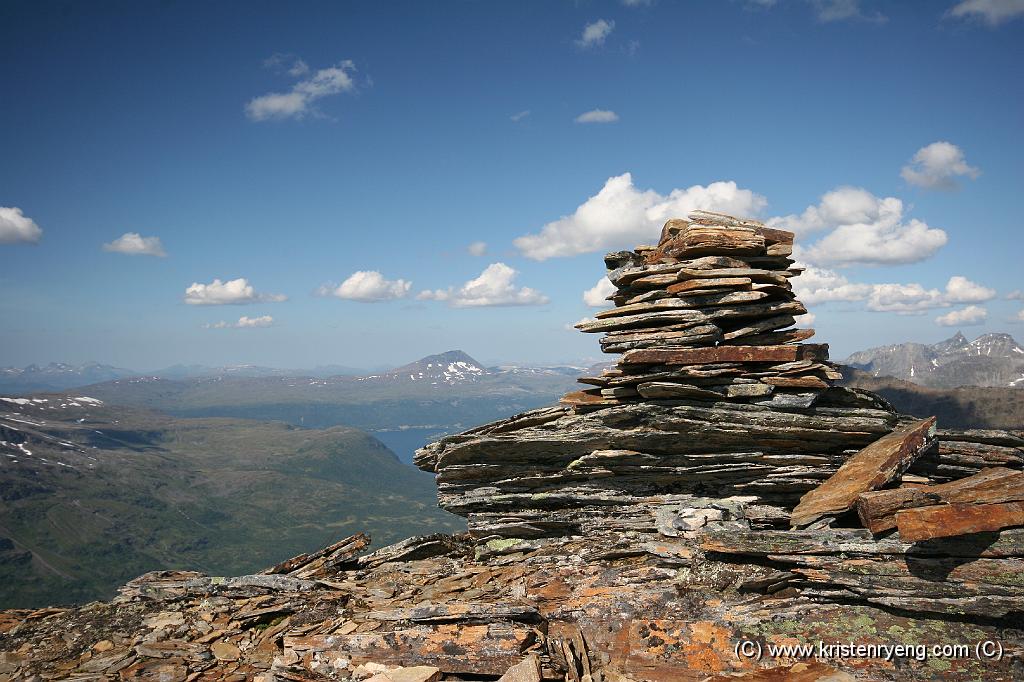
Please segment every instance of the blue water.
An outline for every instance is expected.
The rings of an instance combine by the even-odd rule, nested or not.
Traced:
[[[403,463],[412,464],[413,457],[415,450],[447,433],[443,430],[431,429],[407,429],[405,430],[371,432],[372,435],[385,444],[388,448],[394,452]]]

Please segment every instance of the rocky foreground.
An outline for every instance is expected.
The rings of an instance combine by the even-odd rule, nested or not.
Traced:
[[[219,578],[184,572],[149,573],[128,584],[114,602],[0,615],[0,679],[306,680],[349,679],[401,682],[471,680],[604,682],[658,680],[1022,679],[1024,673],[1024,437],[1005,431],[951,431],[900,415],[877,395],[832,385],[840,377],[823,344],[804,344],[814,330],[792,328],[805,309],[792,295],[792,234],[719,214],[699,213],[667,223],[659,245],[607,256],[614,306],[580,328],[604,334],[602,348],[622,356],[615,368],[580,380],[590,388],[567,395],[560,406],[537,410],[443,439],[417,453],[416,464],[436,474],[441,507],[468,517],[467,535],[418,537],[367,554],[368,538],[358,535],[250,576]]]

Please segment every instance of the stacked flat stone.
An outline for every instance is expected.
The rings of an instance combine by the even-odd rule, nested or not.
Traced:
[[[543,546],[563,536],[615,537],[622,531],[656,540],[655,533],[675,532],[658,520],[714,507],[714,514],[734,515],[730,505],[741,503],[753,528],[789,528],[792,511],[803,495],[828,479],[853,455],[914,419],[901,415],[883,398],[865,391],[831,384],[841,376],[827,360],[827,346],[803,343],[814,331],[794,328],[795,317],[806,312],[789,285],[799,271],[792,260],[793,234],[754,221],[697,211],[684,220],[669,220],[657,245],[608,255],[609,279],[616,285],[615,306],[579,328],[604,334],[602,348],[622,355],[617,365],[598,376],[580,379],[593,388],[568,394],[559,406],[538,409],[442,438],[416,452],[414,463],[436,475],[440,506],[468,518],[468,528],[482,552]],[[917,483],[937,484],[970,476],[990,466],[1021,467],[1024,441],[1005,432],[939,432],[940,443],[914,461],[907,474]],[[706,512],[693,512],[696,525]]]
[[[791,279],[801,274],[791,258],[794,234],[758,222],[699,210],[685,219],[667,221],[657,246],[607,254],[608,279],[616,286],[613,308],[598,313],[595,320],[576,325],[584,332],[604,332],[600,342],[603,352],[623,354],[616,366],[597,376],[580,378],[580,382],[596,387],[566,395],[562,403],[584,410],[638,401],[688,399],[715,401],[724,400],[788,406],[808,406],[841,375],[828,361],[828,345],[800,343],[815,334],[812,329],[795,329],[795,317],[808,312],[792,293]]]

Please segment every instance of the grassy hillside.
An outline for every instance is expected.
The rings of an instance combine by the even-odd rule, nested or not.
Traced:
[[[918,416],[937,415],[939,425],[944,428],[990,428],[1014,430],[1024,430],[1024,392],[1021,388],[991,387],[928,388],[891,377],[875,377],[868,373],[848,367],[843,367],[844,385],[866,389],[883,396],[902,412]]]
[[[341,427],[318,430],[234,419],[181,419],[143,410],[74,403],[57,396],[40,396],[41,402],[22,405],[0,400],[0,608],[76,602],[111,596],[116,587],[145,571],[168,567],[197,569],[214,575],[247,573],[361,530],[370,532],[377,546],[417,534],[465,528],[462,520],[437,509],[433,477],[400,462],[381,442],[358,430]]]

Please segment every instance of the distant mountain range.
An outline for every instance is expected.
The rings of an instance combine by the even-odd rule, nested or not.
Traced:
[[[103,382],[126,378],[182,380],[212,378],[263,378],[286,377],[324,379],[341,377],[391,383],[418,382],[429,384],[454,385],[490,374],[556,375],[577,376],[586,369],[585,365],[536,366],[504,365],[488,368],[460,350],[453,350],[429,356],[397,368],[379,368],[373,371],[342,365],[325,365],[307,369],[276,368],[247,364],[214,367],[202,365],[176,365],[153,371],[138,371],[92,362],[79,365],[53,362],[45,366],[31,365],[23,368],[11,367],[0,367],[0,394],[14,394],[44,391],[64,391]]]
[[[906,343],[874,348],[852,354],[842,363],[877,377],[887,376],[934,388],[952,388],[966,386],[1024,388],[1024,348],[1009,334],[985,334],[970,342],[961,332],[937,344]]]
[[[115,379],[142,376],[170,379],[181,379],[228,376],[250,377],[297,376],[325,377],[344,375],[355,376],[365,374],[365,370],[337,365],[319,366],[312,369],[284,369],[245,364],[217,367],[198,365],[176,365],[159,370],[142,372],[93,362],[78,365],[53,362],[45,366],[29,365],[23,368],[11,367],[0,367],[0,393],[12,394],[45,391],[63,391]]]
[[[423,358],[393,370],[361,376],[341,375],[322,377],[288,374],[249,376],[235,372],[171,379],[155,375],[123,377],[76,389],[115,405],[153,409],[182,417],[226,417],[283,421],[299,426],[317,428],[344,425],[371,431],[388,431],[423,427],[439,432],[463,429],[557,401],[560,396],[575,387],[575,378],[588,368],[567,366],[545,367],[504,366],[487,368],[462,351],[455,350]]]
[[[45,391],[61,391],[80,386],[136,375],[134,371],[97,363],[89,363],[78,365],[52,362],[44,366],[32,364],[23,368],[9,367],[0,367],[0,393],[15,393]]]

